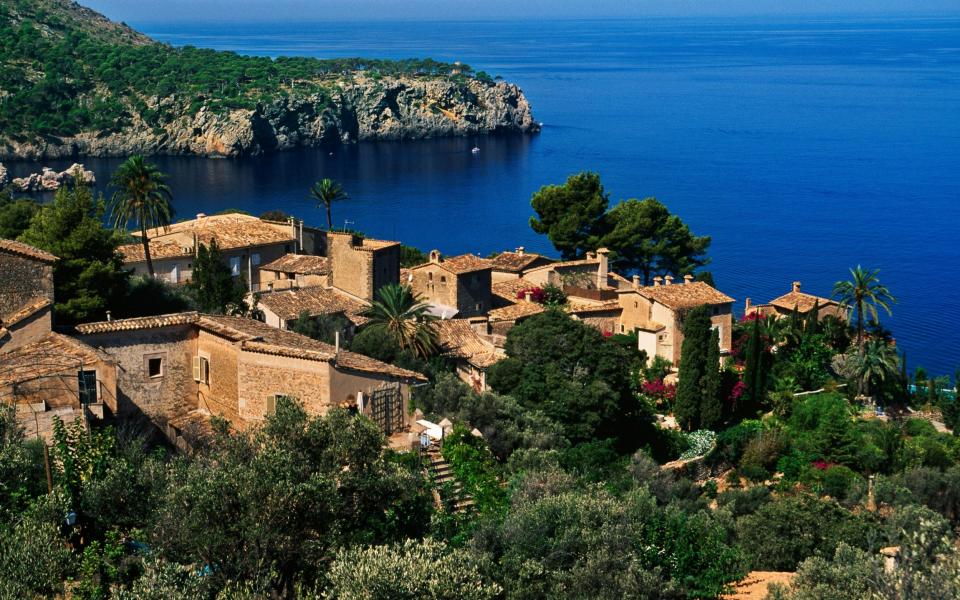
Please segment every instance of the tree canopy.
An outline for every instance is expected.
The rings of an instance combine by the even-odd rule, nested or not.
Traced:
[[[532,196],[531,204],[537,216],[530,219],[530,225],[535,232],[547,235],[564,260],[582,258],[587,251],[596,249],[598,241],[602,234],[603,218],[608,206],[609,198],[600,181],[600,176],[595,173],[585,172],[570,176],[563,185],[545,185]]]

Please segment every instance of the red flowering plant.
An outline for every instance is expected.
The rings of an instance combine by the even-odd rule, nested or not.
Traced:
[[[518,291],[516,298],[523,301],[529,292],[532,301],[541,304],[543,304],[546,298],[544,290],[540,287],[531,287]]]
[[[666,384],[661,380],[645,381],[641,383],[641,394],[653,402],[658,406],[668,406],[672,405],[676,395],[676,386],[673,384]]]
[[[831,467],[836,466],[836,463],[829,462],[821,459],[811,462],[811,466],[816,469],[824,472],[831,468]]]

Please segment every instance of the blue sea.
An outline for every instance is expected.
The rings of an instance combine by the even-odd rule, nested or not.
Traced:
[[[444,253],[486,253],[519,246],[550,253],[549,241],[529,230],[530,195],[543,184],[562,182],[572,172],[599,171],[612,199],[655,196],[686,221],[695,233],[713,236],[710,267],[719,287],[738,301],[765,302],[789,290],[792,280],[802,281],[804,291],[824,295],[857,264],[880,270],[880,278],[899,299],[892,317],[882,316],[913,368],[921,364],[932,374],[953,373],[960,361],[960,18],[781,19],[763,19],[398,23],[300,23],[239,26],[139,24],[138,28],[163,41],[262,55],[421,57],[463,62],[521,85],[544,127],[540,135],[355,145],[334,151],[306,150],[252,159],[158,158],[161,167],[169,172],[180,216],[238,207],[256,214],[276,207],[321,224],[324,217],[305,196],[309,184],[323,176],[342,181],[351,198],[334,207],[335,223]],[[104,181],[118,161],[86,160]],[[17,174],[38,166],[21,163],[8,165]]]

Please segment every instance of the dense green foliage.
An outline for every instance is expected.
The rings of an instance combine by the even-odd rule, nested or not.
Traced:
[[[54,283],[56,291],[55,315],[62,325],[105,318],[107,309],[120,303],[126,292],[128,275],[122,268],[122,258],[117,250],[120,240],[116,233],[101,226],[106,204],[102,198],[95,198],[90,188],[84,185],[62,186],[57,192],[52,203],[39,208],[31,220],[30,225],[19,237],[21,241],[51,253],[59,258],[54,266]]]
[[[21,235],[28,227],[33,217],[39,209],[39,204],[30,198],[15,198],[11,188],[0,189],[0,238],[15,239]]]
[[[363,314],[370,320],[363,331],[371,333],[364,335],[376,335],[392,339],[400,349],[412,352],[415,356],[424,359],[434,355],[438,349],[437,332],[435,322],[437,318],[429,312],[429,308],[420,297],[415,295],[409,286],[397,284],[388,284],[378,289],[376,298]]]
[[[678,423],[687,430],[716,427],[722,418],[721,389],[719,351],[719,339],[717,333],[711,329],[710,313],[708,307],[702,305],[687,312],[683,321],[683,330],[682,359],[679,370],[679,379],[674,410]]]
[[[532,196],[531,205],[537,215],[529,220],[534,232],[547,235],[564,260],[582,258],[589,251],[604,247],[611,251],[612,264],[623,274],[640,273],[646,286],[655,275],[687,275],[709,262],[706,253],[711,240],[706,236],[695,236],[678,216],[670,214],[666,206],[654,198],[624,200],[609,210],[609,198],[597,173],[583,172],[569,177],[563,185],[545,185]]]
[[[215,238],[208,245],[200,244],[193,265],[191,280],[188,286],[200,310],[208,313],[231,314],[245,314],[250,308],[244,300],[247,293],[247,288],[244,275],[234,277],[224,260]]]
[[[0,102],[0,131],[9,136],[59,135],[68,136],[83,132],[117,132],[130,125],[136,114],[147,126],[159,128],[184,115],[191,116],[203,108],[217,112],[239,108],[248,109],[276,97],[316,95],[331,105],[337,92],[335,82],[361,71],[374,76],[405,75],[439,77],[471,77],[472,71],[468,65],[458,65],[459,75],[450,75],[455,66],[427,59],[389,60],[346,58],[323,60],[301,57],[250,57],[227,52],[187,47],[177,48],[153,42],[129,30],[125,34],[79,13],[63,0],[13,0],[0,3],[0,88],[7,93]]]
[[[574,442],[610,437],[618,439],[626,446],[637,447],[650,441],[641,438],[648,429],[649,411],[632,393],[629,353],[616,345],[607,343],[596,329],[572,319],[563,311],[552,309],[523,321],[509,331],[505,347],[508,358],[499,362],[490,369],[487,380],[496,391],[513,396],[525,407],[542,411],[550,418],[563,425],[567,437]]]

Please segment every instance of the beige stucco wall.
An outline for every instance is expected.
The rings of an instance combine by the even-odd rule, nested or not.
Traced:
[[[618,302],[621,308],[620,321],[625,332],[630,332],[640,327],[646,326],[652,319],[653,312],[652,308],[653,304],[648,298],[636,291],[630,291],[618,294]]]
[[[237,424],[241,417],[238,405],[238,358],[241,353],[239,344],[200,329],[198,333],[196,355],[205,358],[209,361],[209,381],[198,383],[197,406]]]
[[[245,351],[240,353],[237,368],[239,383],[237,402],[237,409],[242,420],[247,422],[243,425],[261,421],[265,418],[268,398],[276,394],[294,396],[303,404],[308,413],[319,415],[324,414],[330,410],[329,387],[329,368],[328,363]]]
[[[362,249],[354,246],[352,235],[332,233],[328,235],[328,255],[331,271],[330,284],[358,298],[369,301],[373,300],[376,292],[381,286],[399,283],[400,259],[400,246],[396,245],[376,250]]]

